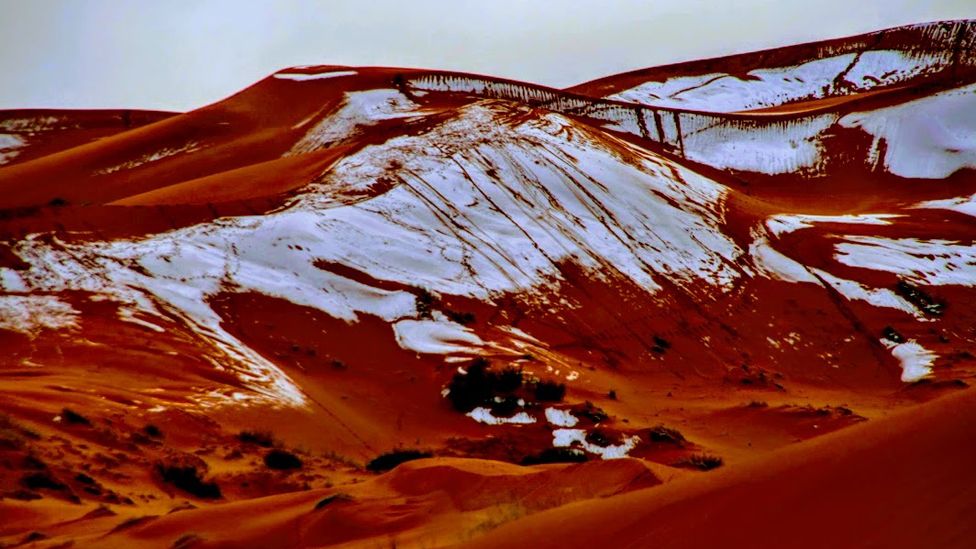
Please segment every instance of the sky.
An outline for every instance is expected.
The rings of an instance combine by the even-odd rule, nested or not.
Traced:
[[[910,23],[945,19],[976,18],[976,0],[351,0],[0,0],[0,108],[141,108],[185,111],[217,101],[284,67],[308,64],[419,67],[480,73],[563,87],[611,74],[656,65],[850,35]]]

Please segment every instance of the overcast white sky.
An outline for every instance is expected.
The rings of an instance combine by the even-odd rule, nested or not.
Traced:
[[[976,17],[976,0],[349,0],[0,0],[0,108],[49,107],[122,107],[188,110],[220,99],[283,67],[302,64],[328,64],[406,66],[462,70],[537,82],[561,87],[613,73],[666,63],[841,36],[921,21]]]

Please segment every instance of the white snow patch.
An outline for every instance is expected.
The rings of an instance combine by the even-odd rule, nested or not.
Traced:
[[[799,282],[819,283],[815,276],[811,274],[805,266],[775,249],[761,230],[752,231],[753,241],[750,245],[749,252],[756,267],[767,276],[774,277],[787,282]]]
[[[34,336],[43,329],[64,329],[77,327],[78,311],[57,297],[45,295],[35,296],[4,295],[0,297],[0,330],[8,330]]]
[[[28,288],[21,277],[16,270],[8,268],[0,267],[0,290],[7,292],[27,292]]]
[[[474,332],[462,325],[449,321],[407,319],[396,322],[393,326],[397,342],[402,348],[420,353],[433,354],[476,353],[484,343]]]
[[[490,409],[482,407],[478,407],[465,415],[479,422],[491,425],[514,424],[532,424],[537,421],[526,412],[520,412],[511,417],[497,417],[493,415]]]
[[[711,118],[699,117],[704,127],[696,128],[685,122],[695,120],[691,115],[682,119],[682,137],[687,158],[721,169],[732,169],[773,175],[817,167],[821,162],[822,145],[821,134],[837,120],[833,114],[793,120],[759,123],[732,119],[718,124]]]
[[[939,209],[955,211],[971,216],[976,217],[976,194],[966,197],[959,197],[946,199],[926,201],[914,205],[913,208],[926,209]]]
[[[867,302],[873,306],[897,309],[907,313],[922,321],[930,321],[920,311],[909,302],[887,288],[870,288],[855,281],[838,278],[823,270],[812,268],[811,270],[816,273],[839,293],[849,300],[859,300]]]
[[[898,343],[882,337],[881,342],[891,351],[892,355],[900,361],[903,370],[901,378],[902,382],[912,382],[917,381],[931,374],[933,364],[938,355],[918,344],[914,339],[902,343]]]
[[[893,174],[909,178],[943,179],[963,168],[976,168],[976,83],[894,106],[863,113],[852,113],[839,120],[841,127],[859,128],[874,137],[869,158],[876,165],[882,163]]]
[[[613,459],[618,459],[626,457],[631,450],[635,448],[640,441],[638,436],[627,437],[621,444],[603,447],[590,443],[586,441],[586,431],[582,429],[556,429],[552,431],[554,447],[568,447],[577,445],[589,453],[600,455],[602,459],[606,460]]]
[[[663,81],[646,82],[607,98],[663,107],[715,112],[732,112],[774,106],[801,100],[821,98],[895,84],[921,74],[941,60],[937,55],[909,55],[897,50],[864,51],[859,57],[852,53],[814,60],[794,66],[778,67],[750,71],[745,79],[723,73],[717,73],[669,78]],[[844,76],[838,84],[835,80],[840,75]]]
[[[765,223],[767,228],[777,237],[800,229],[812,227],[817,223],[833,223],[875,225],[891,225],[890,219],[904,217],[899,214],[856,214],[834,215],[792,214],[778,214],[768,218]]]
[[[560,427],[574,427],[580,421],[571,412],[549,407],[545,411],[546,420],[549,424]]]
[[[302,81],[317,80],[357,75],[359,72],[352,70],[347,70],[343,71],[338,71],[319,73],[304,73],[284,72],[274,73],[273,78],[280,79],[298,81]]]
[[[0,133],[0,166],[9,162],[20,153],[20,149],[26,144],[22,137],[12,134]]]
[[[113,173],[124,170],[128,170],[140,167],[144,165],[175,156],[199,151],[203,148],[201,144],[195,141],[191,141],[179,147],[168,147],[144,154],[135,159],[131,160],[94,171],[94,175],[104,175]]]
[[[330,147],[359,133],[365,128],[384,120],[413,118],[422,116],[424,112],[419,106],[395,89],[374,89],[365,91],[345,92],[343,100],[337,109],[325,117],[293,146],[287,155],[307,153]]]
[[[836,245],[835,260],[849,266],[889,272],[923,284],[976,286],[976,245],[947,240],[894,239],[866,236],[845,236],[846,241]]]

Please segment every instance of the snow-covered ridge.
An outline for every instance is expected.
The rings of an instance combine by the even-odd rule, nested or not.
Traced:
[[[729,287],[744,271],[733,266],[743,253],[720,229],[724,188],[685,168],[552,113],[536,118],[521,116],[527,108],[500,102],[472,104],[424,135],[404,135],[349,155],[281,210],[264,215],[225,218],[144,238],[73,244],[36,236],[20,241],[13,251],[31,267],[23,271],[0,270],[3,291],[83,291],[118,302],[130,317],[152,324],[163,310],[176,315],[212,345],[212,359],[234,371],[259,394],[278,403],[300,405],[306,401],[300,390],[284,373],[225,330],[207,298],[223,292],[256,292],[314,308],[351,323],[364,313],[393,323],[400,344],[410,350],[427,353],[467,354],[481,343],[476,335],[445,319],[420,320],[414,293],[373,287],[317,267],[320,261],[342,265],[376,279],[485,300],[511,291],[531,295],[536,287],[560,284],[560,262],[574,262],[601,278],[616,270],[653,295],[662,276],[679,285]],[[351,204],[335,204],[330,192],[339,186],[368,188],[382,174],[399,180],[382,194]],[[247,395],[223,395],[236,403]]]
[[[692,76],[681,76],[661,81],[650,81],[607,97],[615,100],[632,102],[646,105],[703,111],[732,112],[776,106],[801,100],[811,100],[868,91],[877,88],[895,85],[929,74],[941,71],[949,60],[950,52],[909,54],[895,49],[842,54],[826,58],[812,60],[793,66],[750,70],[744,77],[722,73],[714,73]]]
[[[976,153],[971,136],[976,108],[976,85],[965,85],[920,99],[882,109],[845,115],[830,112],[802,114],[754,115],[699,112],[586,97],[534,85],[455,74],[430,72],[410,75],[403,82],[408,94],[422,92],[460,93],[516,102],[601,122],[605,128],[630,134],[658,143],[678,156],[717,168],[775,175],[807,171],[816,172],[824,163],[824,139],[837,128],[858,128],[874,137],[874,146],[863,162],[875,171],[887,171],[903,177],[943,178],[960,169],[976,167]],[[882,142],[893,145],[897,150],[888,149],[883,159],[880,146]]]

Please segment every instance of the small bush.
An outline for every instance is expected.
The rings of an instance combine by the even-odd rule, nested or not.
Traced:
[[[475,322],[476,318],[474,314],[469,312],[458,312],[449,310],[445,312],[446,316],[451,320],[457,323],[465,326],[471,324]]]
[[[421,288],[415,297],[415,306],[419,317],[423,319],[428,319],[432,318],[432,312],[434,301],[434,297],[428,290]]]
[[[162,438],[163,434],[159,427],[153,424],[147,424],[143,429],[143,433],[148,436],[152,438]]]
[[[574,413],[579,417],[588,419],[594,423],[600,423],[607,420],[609,417],[606,412],[589,401],[586,401],[580,410],[574,410]]]
[[[302,461],[294,454],[285,450],[277,449],[273,449],[266,454],[264,458],[265,465],[269,468],[277,470],[283,470],[300,469],[303,465]]]
[[[652,352],[658,354],[662,354],[666,353],[671,346],[670,342],[663,338],[658,335],[653,336],[653,341]]]
[[[68,408],[62,408],[61,417],[63,421],[69,424],[78,425],[91,426],[92,424],[90,420],[82,415]]]
[[[204,482],[197,467],[190,465],[173,465],[159,463],[155,468],[164,482],[197,497],[204,499],[217,499],[222,497],[221,490],[215,482]]]
[[[383,472],[391,470],[401,464],[409,461],[431,457],[432,453],[416,450],[395,450],[390,452],[380,455],[368,463],[366,467],[368,471],[377,472]]]
[[[607,434],[599,429],[595,429],[586,434],[585,439],[589,443],[602,448],[610,446],[612,442]]]
[[[662,425],[658,425],[649,431],[649,437],[652,442],[661,443],[680,445],[684,443],[686,439],[680,432],[674,429],[666,427]]]
[[[522,370],[515,367],[510,366],[505,368],[495,375],[493,385],[493,389],[497,392],[513,392],[519,389],[522,385],[524,376]]]
[[[607,398],[611,400],[617,400],[618,398],[617,394],[615,390],[611,389],[607,394]]]
[[[491,403],[490,408],[492,414],[496,417],[510,417],[515,414],[519,406],[518,401],[518,397],[511,395],[504,397],[495,397]]]
[[[679,467],[685,467],[697,469],[703,471],[708,471],[722,466],[724,462],[722,458],[706,454],[695,454],[678,461],[675,465]]]
[[[897,294],[916,306],[928,315],[935,316],[941,316],[944,312],[945,308],[945,304],[938,301],[917,287],[905,281],[899,281],[896,285],[895,290]]]
[[[565,384],[547,380],[540,380],[535,387],[535,398],[539,401],[558,402],[563,400],[566,389]]]
[[[67,486],[62,482],[54,477],[48,472],[37,472],[28,474],[22,477],[20,483],[26,488],[31,490],[46,489],[61,491],[66,490]]]
[[[243,443],[269,448],[275,445],[275,441],[271,433],[264,431],[259,431],[243,430],[237,436],[238,440]]]
[[[548,448],[535,455],[526,456],[521,462],[522,465],[531,465],[553,463],[579,463],[588,461],[588,457],[583,450],[576,448]]]
[[[456,410],[466,413],[480,406],[495,407],[495,396],[501,394],[509,394],[519,389],[523,383],[523,373],[519,368],[508,367],[498,372],[489,370],[490,363],[482,357],[478,357],[468,366],[466,374],[456,373],[448,386],[449,392],[448,397]]]
[[[882,332],[882,336],[887,339],[896,343],[903,343],[907,340],[896,330],[890,326],[886,326]]]

